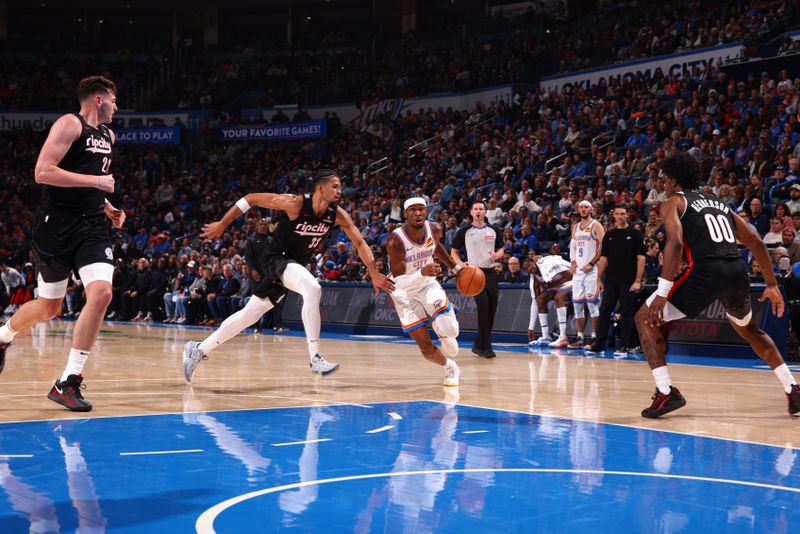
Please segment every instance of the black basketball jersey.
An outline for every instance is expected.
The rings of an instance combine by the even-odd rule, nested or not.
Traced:
[[[302,265],[307,264],[318,246],[334,227],[337,213],[337,205],[332,203],[320,217],[314,213],[311,196],[309,193],[303,197],[303,203],[299,216],[292,221],[287,218],[280,220],[274,232],[274,245],[272,249],[272,253],[285,255]]]
[[[691,191],[681,192],[685,199],[686,207],[681,222],[683,228],[684,242],[685,246],[684,251],[687,261],[694,262],[706,260],[727,260],[742,259],[736,244],[734,214],[730,207],[712,195]]]
[[[100,125],[98,129],[88,125],[81,115],[76,113],[82,127],[81,133],[58,164],[59,168],[68,171],[88,175],[109,175],[113,153],[113,143],[110,131],[105,125]],[[63,187],[48,185],[44,185],[44,194],[45,206],[77,215],[92,215],[102,213],[105,199],[105,192],[95,188],[77,187]]]

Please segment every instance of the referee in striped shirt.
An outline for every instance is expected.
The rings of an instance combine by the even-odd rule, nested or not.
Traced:
[[[471,225],[466,225],[459,229],[454,238],[451,255],[456,262],[462,262],[459,250],[466,248],[468,264],[481,268],[486,278],[486,285],[484,291],[474,297],[476,302],[478,317],[478,333],[471,351],[478,356],[485,358],[494,358],[496,355],[492,348],[490,338],[493,327],[494,319],[498,303],[498,287],[499,279],[494,267],[495,261],[502,261],[504,255],[502,231],[486,223],[486,207],[484,201],[474,201],[471,207],[470,213],[472,220]]]

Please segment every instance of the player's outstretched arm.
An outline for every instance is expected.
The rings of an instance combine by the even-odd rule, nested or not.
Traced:
[[[112,175],[89,175],[72,172],[61,169],[58,165],[67,153],[73,142],[81,135],[82,127],[79,119],[73,114],[61,116],[53,125],[39,154],[34,173],[35,181],[39,184],[63,187],[86,187],[99,189],[108,192],[114,192],[114,179]]]
[[[257,193],[251,193],[240,199],[227,211],[223,218],[218,221],[205,225],[202,230],[201,237],[214,240],[219,238],[235,219],[246,212],[252,207],[261,207],[276,210],[285,211],[290,219],[295,219],[299,214],[302,207],[303,197],[289,194]]]
[[[371,250],[356,227],[348,213],[342,208],[338,206],[337,211],[336,222],[342,229],[348,237],[356,250],[360,258],[367,268],[369,272],[371,282],[377,293],[381,290],[388,292],[394,291],[394,286],[383,273],[379,272],[375,265],[374,257]]]
[[[781,293],[777,286],[777,280],[773,271],[769,266],[771,265],[771,260],[766,246],[758,234],[737,214],[733,214],[735,226],[734,230],[736,238],[750,250],[761,265],[767,266],[763,271],[766,287],[758,299],[760,303],[769,298],[771,303],[772,311],[777,317],[782,317],[785,304]]]

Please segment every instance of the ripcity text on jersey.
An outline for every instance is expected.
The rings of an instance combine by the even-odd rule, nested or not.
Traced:
[[[71,145],[67,152],[57,166],[63,170],[80,174],[101,176],[110,174],[111,165],[113,156],[113,142],[111,133],[108,127],[102,124],[97,129],[89,125],[80,114],[75,113],[81,124],[81,133]],[[103,213],[106,193],[99,189],[88,187],[64,187],[49,185],[43,185],[44,204],[47,209],[53,209],[75,215],[95,215]]]
[[[330,204],[322,215],[318,216],[314,212],[311,193],[303,196],[301,211],[297,218],[293,220],[286,218],[279,221],[274,233],[274,246],[271,253],[284,255],[302,265],[306,265],[321,242],[328,236],[335,225],[337,210],[337,204]]]

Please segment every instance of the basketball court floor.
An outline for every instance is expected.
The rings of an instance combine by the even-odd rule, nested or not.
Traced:
[[[208,329],[106,323],[86,368],[86,398],[96,406],[90,414],[71,414],[45,397],[64,364],[73,323],[53,321],[16,338],[0,380],[0,532],[269,532],[283,530],[310,532],[571,532],[736,532],[795,533],[800,523],[800,419],[786,414],[786,399],[775,376],[757,360],[670,356],[672,378],[687,398],[688,406],[660,420],[644,420],[638,413],[649,404],[654,387],[647,365],[639,359],[591,358],[569,350],[531,352],[522,344],[496,345],[496,360],[477,359],[462,343],[460,388],[441,387],[442,370],[424,360],[409,337],[324,335],[323,353],[343,367],[330,377],[311,377],[305,340],[299,331],[280,336],[245,333],[226,343],[198,367],[192,386],[183,381],[180,359],[185,341],[208,336]]]

